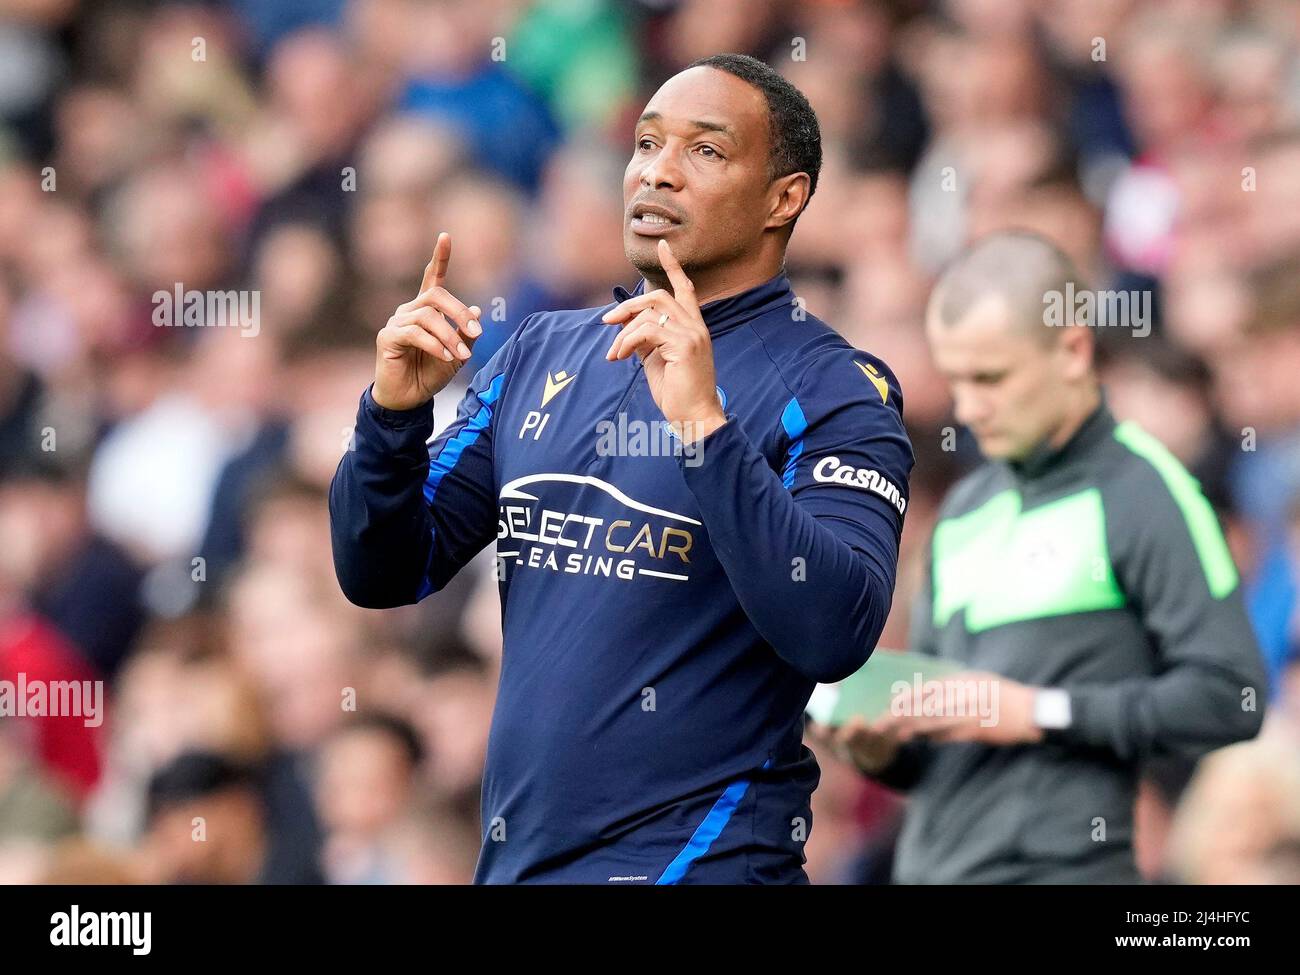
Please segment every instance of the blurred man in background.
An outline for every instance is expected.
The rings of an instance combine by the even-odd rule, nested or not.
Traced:
[[[250,771],[214,753],[186,752],[158,772],[148,784],[147,849],[151,857],[155,882],[189,884],[239,884],[284,882],[287,878],[276,877],[265,869],[270,860],[265,812],[257,784]]]
[[[953,390],[957,419],[971,431],[988,462],[955,485],[939,511],[923,593],[913,609],[912,647],[967,669],[943,680],[945,706],[916,710],[911,689],[894,698],[889,713],[871,722],[859,717],[826,736],[866,774],[910,794],[895,863],[895,877],[902,882],[1125,883],[1139,880],[1132,842],[1137,779],[1143,762],[1175,756],[1191,758],[1255,735],[1261,726],[1267,685],[1262,659],[1244,610],[1236,568],[1212,509],[1191,477],[1162,444],[1131,423],[1117,424],[1103,399],[1093,359],[1095,318],[1079,318],[1077,300],[1087,289],[1066,255],[1037,234],[999,232],[977,243],[941,275],[931,300],[926,329],[938,368]],[[1067,299],[1065,314],[1053,323],[1050,308]],[[1136,320],[1106,327],[1140,327]]]
[[[415,731],[404,721],[385,715],[364,716],[336,731],[323,749],[317,783],[317,801],[326,835],[323,857],[327,879],[333,883],[390,883],[403,875],[395,854],[395,836],[410,805],[423,749]]]

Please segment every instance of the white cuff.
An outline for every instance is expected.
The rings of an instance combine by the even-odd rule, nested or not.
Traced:
[[[1036,691],[1033,706],[1033,720],[1038,727],[1045,730],[1056,730],[1068,728],[1072,721],[1071,699],[1067,690],[1056,688],[1045,688]]]

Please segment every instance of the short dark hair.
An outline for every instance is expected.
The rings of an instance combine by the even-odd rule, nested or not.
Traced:
[[[170,762],[153,773],[146,788],[146,820],[151,823],[164,811],[184,803],[205,799],[228,790],[245,790],[260,798],[259,782],[254,770],[230,757],[218,753],[192,749],[178,755]]]
[[[815,112],[802,92],[770,66],[751,56],[733,53],[722,53],[695,60],[688,68],[705,66],[726,72],[750,84],[762,92],[767,102],[769,127],[769,178],[773,179],[798,172],[808,173],[809,178],[809,200],[815,191],[822,162],[822,150],[820,128]]]
[[[386,735],[401,750],[411,767],[419,766],[424,757],[424,749],[418,733],[411,723],[400,717],[384,712],[372,712],[360,715],[340,726],[335,732],[335,737],[341,737],[356,732],[376,732]]]

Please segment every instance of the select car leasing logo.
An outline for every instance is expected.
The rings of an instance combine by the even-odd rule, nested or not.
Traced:
[[[875,388],[882,398],[882,403],[887,403],[888,389],[888,383],[873,364],[868,363],[866,364],[853,360],[855,365],[859,368]]]
[[[545,385],[540,406],[544,407],[561,391],[576,378],[576,373],[569,375],[565,370],[561,370],[552,377],[551,372],[547,372]]]
[[[564,473],[538,473],[514,479],[500,489],[497,561],[502,574],[506,565],[547,570],[568,575],[586,575],[629,581],[642,577],[679,582],[688,581],[695,530],[702,526],[700,520],[638,501],[606,481],[593,476]],[[577,500],[566,504],[558,499],[572,492]],[[543,501],[541,487],[549,496]]]
[[[57,912],[51,915],[50,944],[54,946],[80,947],[85,946],[131,947],[134,955],[148,955],[151,950],[151,912],[82,912],[75,903],[68,912]]]

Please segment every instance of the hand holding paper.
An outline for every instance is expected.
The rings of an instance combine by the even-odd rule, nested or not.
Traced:
[[[962,670],[958,663],[911,652],[878,650],[864,667],[836,685],[817,685],[806,710],[813,723],[808,727],[811,738],[869,774],[888,765],[900,744],[918,737],[938,742],[982,742],[999,746],[1038,742],[1044,735],[1033,719],[1033,700],[1037,689],[995,674]]]
[[[890,713],[890,705],[895,693],[905,688],[910,691],[959,672],[961,668],[953,662],[914,652],[877,649],[862,668],[842,681],[832,685],[817,685],[806,709],[808,715],[820,724],[840,726],[856,716],[869,723]]]

